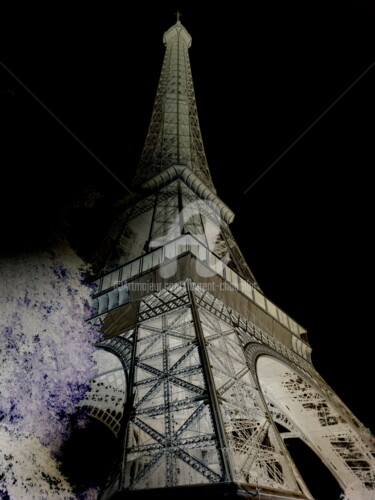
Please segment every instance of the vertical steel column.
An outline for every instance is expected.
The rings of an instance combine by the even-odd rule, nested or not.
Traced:
[[[172,444],[171,440],[172,434],[172,422],[170,404],[170,391],[169,368],[169,354],[168,349],[169,347],[166,314],[162,314],[162,338],[163,360],[163,365],[164,379],[163,383],[164,387],[164,411],[165,433],[167,445],[169,448]],[[166,464],[167,468],[166,473],[166,483],[167,487],[174,486],[174,472],[172,455],[168,449],[166,452]]]
[[[180,37],[178,34],[177,39],[177,53],[176,76],[176,117],[176,130],[177,152],[177,164],[180,164],[180,128],[179,119],[180,121],[179,112],[179,103],[180,99],[179,94],[179,88],[180,84],[179,80],[180,66]]]
[[[126,462],[126,452],[130,420],[133,409],[134,401],[134,379],[138,332],[138,324],[134,327],[133,338],[133,348],[128,380],[129,385],[128,388],[128,397],[125,404],[122,424],[119,436],[122,446],[120,457],[121,463],[120,468],[119,491],[124,490]]]
[[[155,195],[153,210],[148,239],[146,242],[145,247],[144,249],[146,253],[150,251],[150,243],[152,240],[153,231],[154,227],[156,211],[159,198],[159,191],[157,191]]]
[[[209,395],[209,402],[212,411],[215,430],[218,438],[220,448],[220,452],[223,464],[224,472],[224,482],[230,482],[234,481],[234,472],[233,467],[229,453],[229,448],[224,427],[224,423],[222,417],[210,363],[203,331],[198,309],[192,289],[193,282],[188,278],[186,281],[187,290],[190,301],[192,315],[196,333],[199,350],[201,357],[203,372]]]

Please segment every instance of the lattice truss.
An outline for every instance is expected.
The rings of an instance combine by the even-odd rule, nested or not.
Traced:
[[[174,183],[157,192],[157,193],[140,200],[120,213],[109,232],[109,238],[112,242],[104,272],[110,272],[113,268],[125,263],[141,255],[150,248],[163,245],[181,234],[177,206],[177,185]],[[165,215],[162,210],[166,211]]]
[[[289,361],[296,364],[302,370],[308,374],[311,369],[311,364],[305,361],[292,350],[287,347],[283,343],[279,341],[272,335],[259,327],[254,325],[250,320],[239,314],[233,309],[228,310],[224,303],[211,294],[207,290],[197,286],[195,291],[197,302],[203,306],[207,310],[212,312],[218,317],[231,324],[236,325],[236,331],[242,344],[252,343],[256,343],[260,350],[264,344],[283,356]]]
[[[182,231],[178,196],[178,183],[174,182],[161,190],[158,194],[154,210],[149,247],[151,250],[164,245],[181,235]]]
[[[202,365],[190,308],[185,306],[154,317],[141,323],[137,333],[136,359],[134,377],[135,396],[133,413],[129,424],[126,453],[126,486],[135,489],[217,482],[222,480],[222,467],[209,404],[209,398],[202,370]],[[145,309],[156,311],[159,306],[163,306],[164,300],[155,299],[156,304],[149,304]]]
[[[166,50],[150,125],[139,165],[135,177],[134,184],[138,184],[172,165],[185,165],[192,169],[200,179],[214,191],[209,171],[200,130],[197,111],[188,51],[191,39],[184,27],[175,25],[165,36]]]
[[[210,401],[212,395],[208,393],[199,345],[186,288],[177,283],[158,293],[150,295],[143,300],[140,310],[140,323],[137,330],[134,375],[134,409],[131,415],[127,434],[125,484],[129,489],[139,489],[224,481],[223,468],[217,435],[214,425]],[[269,421],[249,371],[241,343],[231,323],[231,315],[225,306],[215,300],[215,315],[200,307],[200,317],[224,423],[235,471],[236,480],[291,490],[298,489],[282,453],[282,448]],[[207,304],[205,294],[198,294],[198,302]]]
[[[227,224],[221,218],[216,207],[211,203],[200,199],[183,183],[181,189],[182,193],[183,207],[185,226],[185,231],[191,233],[204,244],[226,264],[248,281],[254,283],[255,279],[244,258]]]
[[[180,181],[177,181],[162,189],[158,194],[153,217],[151,235],[149,245],[150,249],[159,247],[171,241],[184,233],[189,233],[195,236],[204,245],[208,246],[208,242],[202,214],[209,212],[211,216],[216,222],[218,218],[204,201],[200,200],[195,194]],[[217,234],[221,230],[216,230]]]
[[[311,443],[318,455],[337,473],[345,488],[349,498],[358,499],[357,495],[362,494],[361,498],[375,498],[375,450],[366,445],[353,426],[349,424],[344,414],[340,414],[338,410],[332,406],[328,400],[324,398],[310,385],[294,372],[286,372],[283,376],[282,385],[290,397],[288,405],[294,412],[290,419],[296,423],[305,440]]]
[[[254,380],[244,347],[248,343],[261,347],[256,329],[246,326],[237,315],[211,294],[192,283],[176,283],[142,299],[137,328],[100,344],[106,351],[117,356],[117,364],[106,360],[85,402],[86,407],[103,411],[102,416],[94,415],[118,432],[124,405],[126,384],[134,371],[134,378],[130,383],[135,404],[127,427],[125,447],[125,486],[131,489],[138,489],[225,481],[225,476],[216,424],[213,414],[212,397],[207,384],[207,370],[211,371],[222,417],[234,480],[299,492],[298,483],[302,484],[298,472],[288,458],[279,435],[269,418],[281,424],[291,432],[289,437],[298,436],[310,445],[337,477],[348,498],[357,500],[358,491],[365,500],[373,497],[375,481],[375,461],[370,449],[340,406],[335,405],[329,392],[325,398],[286,364],[267,355],[264,366],[258,376],[264,377],[262,390],[270,411],[265,407]],[[198,312],[194,321],[187,284],[193,290]],[[202,365],[202,348],[208,357],[209,367]],[[198,330],[204,341],[198,342]],[[127,375],[120,380],[119,373]],[[262,335],[263,342],[268,339]]]
[[[164,188],[159,192],[155,207],[150,240],[149,247],[154,248],[164,245],[181,235],[188,233],[193,235],[202,243],[206,246],[213,247],[216,242],[216,236],[220,234],[220,225],[221,219],[210,205],[196,196],[182,181],[177,181]],[[214,233],[215,241],[209,245],[210,237],[207,233],[207,229],[204,223],[205,216],[210,218],[216,224],[214,229],[210,233]],[[215,249],[219,256],[225,255],[223,251],[218,245]]]
[[[234,328],[201,307],[200,315],[214,377],[216,388],[221,400],[221,409],[224,419],[225,430],[228,437],[229,447],[234,464],[236,479],[238,481],[285,489],[294,490],[298,488],[283,454],[282,447],[270,422],[248,367],[242,345]]]
[[[189,304],[189,298],[184,284],[175,283],[168,286],[157,293],[144,297],[142,300],[139,313],[139,317],[140,321],[143,321],[173,310],[184,305]]]
[[[210,247],[209,242],[209,236],[207,233],[207,229],[204,224],[205,216],[204,214],[209,214],[210,218],[214,220],[216,226],[220,227],[220,218],[214,211],[215,207],[211,207],[207,202],[198,198],[185,184],[181,182],[182,213],[184,228],[184,232],[194,235],[196,239],[206,246]]]
[[[141,255],[149,249],[152,250],[163,245],[177,237],[181,234],[181,229],[179,220],[178,199],[178,189],[176,181],[155,194],[139,201],[120,214],[110,231],[112,243],[109,257],[104,271],[108,272],[114,268],[131,260]]]
[[[132,349],[133,335],[133,329],[110,341],[104,341],[99,344],[100,350],[96,351],[94,356],[97,364],[98,374],[90,383],[90,387],[84,398],[78,405],[87,410],[88,415],[99,420],[109,427],[117,437],[120,429],[127,392],[126,375],[130,367],[130,358]]]
[[[194,235],[197,240],[207,247],[226,264],[251,283],[256,282],[226,223],[221,218],[215,205],[199,198],[181,181],[177,181],[162,189],[158,194],[153,217],[151,235],[149,245],[150,249],[164,245],[184,233]]]
[[[120,212],[111,226],[101,246],[100,252],[107,251],[107,257],[102,270],[103,274],[109,273],[112,269],[133,259],[140,256],[143,252],[145,243],[149,234],[153,209],[155,202],[156,194],[143,199],[131,206]]]

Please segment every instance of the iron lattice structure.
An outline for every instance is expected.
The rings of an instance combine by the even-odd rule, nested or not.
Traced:
[[[94,302],[95,313],[92,321],[101,325],[106,337],[98,351],[99,374],[83,402],[90,414],[108,426],[121,442],[121,452],[107,486],[101,495],[101,499],[151,495],[163,488],[163,493],[184,496],[193,488],[202,488],[214,498],[229,494],[243,497],[313,499],[287,450],[285,440],[297,436],[314,450],[336,478],[347,498],[353,500],[375,498],[375,449],[373,436],[354,416],[314,369],[305,330],[262,294],[228,227],[234,214],[217,196],[212,185],[199,128],[188,55],[191,38],[179,20],[165,35],[166,52],[151,123],[135,183],[140,189],[114,223],[109,238],[111,250],[104,273],[97,281],[98,289]]]
[[[191,45],[191,37],[179,21],[178,23],[165,33],[163,40],[166,47],[166,52],[150,124],[140,163],[133,184],[138,185],[171,166],[178,165],[184,165],[189,167],[210,189],[214,191],[203,144],[199,123],[188,51]]]

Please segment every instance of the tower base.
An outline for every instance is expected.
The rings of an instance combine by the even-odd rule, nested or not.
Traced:
[[[227,500],[236,499],[276,500],[289,499],[307,500],[307,498],[304,494],[295,492],[278,490],[271,488],[257,487],[256,485],[241,483],[223,483],[163,488],[157,488],[145,490],[126,491],[115,493],[110,500],[144,500],[162,498],[165,500],[187,500],[204,498],[206,500],[215,500],[223,498]]]

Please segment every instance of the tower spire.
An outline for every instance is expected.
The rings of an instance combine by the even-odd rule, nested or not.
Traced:
[[[192,38],[180,21],[181,14],[179,9],[176,13],[177,22],[164,34],[163,40],[166,49],[160,78],[150,124],[144,147],[134,180],[134,185],[139,185],[172,166],[178,165],[187,167],[193,171],[196,175],[210,190],[215,191],[210,174],[200,129],[188,51],[191,45]]]

